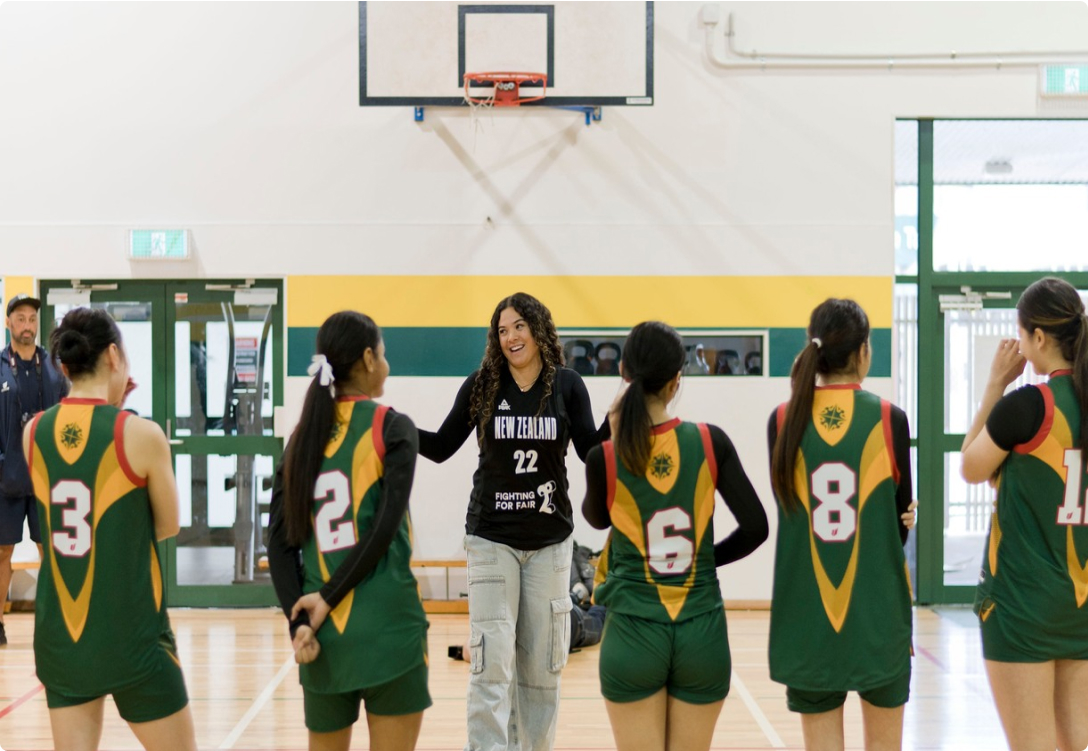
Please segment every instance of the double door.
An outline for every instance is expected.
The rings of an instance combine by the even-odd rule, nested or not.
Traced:
[[[283,402],[284,346],[281,281],[275,280],[182,281],[41,282],[43,343],[52,328],[72,307],[85,306],[107,310],[120,327],[135,388],[125,407],[161,425],[172,447],[180,504],[181,532],[160,547],[171,606],[237,606],[274,604],[275,600],[264,557],[273,472],[282,450],[282,440],[274,435],[275,411]]]

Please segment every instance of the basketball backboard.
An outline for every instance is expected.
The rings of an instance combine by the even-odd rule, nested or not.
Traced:
[[[551,106],[653,105],[653,2],[579,2],[569,1],[548,4],[507,2],[462,4],[451,2],[359,2],[360,100],[361,106],[464,106],[464,73],[508,70],[547,73],[547,99],[532,104]]]

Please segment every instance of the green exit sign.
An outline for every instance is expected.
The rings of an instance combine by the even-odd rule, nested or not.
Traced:
[[[1064,64],[1060,65],[1043,65],[1041,83],[1043,96],[1083,96],[1088,95],[1088,64]]]
[[[136,260],[184,260],[189,258],[189,243],[188,230],[142,229],[130,231],[129,258]]]

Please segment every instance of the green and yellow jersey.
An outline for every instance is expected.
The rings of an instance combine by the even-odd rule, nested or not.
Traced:
[[[795,465],[796,490],[802,509],[787,513],[780,502],[772,604],[769,653],[772,679],[795,689],[828,691],[867,690],[883,686],[909,671],[911,650],[911,595],[899,515],[910,501],[909,434],[902,411],[854,384],[816,388],[811,420],[802,437]],[[785,416],[785,404],[772,415],[771,449]]]
[[[997,618],[1003,640],[1034,659],[1084,659],[1088,654],[1085,644],[1088,622],[1088,521],[1085,511],[1085,492],[1088,482],[1079,444],[1081,414],[1070,371],[1057,371],[1046,384],[1025,387],[1003,398],[986,425],[995,436],[1003,436],[1002,418],[1019,401],[1042,402],[1042,420],[1034,434],[1024,442],[1013,445],[996,478],[997,498],[984,553],[974,609],[984,623],[984,638],[989,618]],[[999,659],[1013,659],[1007,651]]]
[[[300,666],[300,680],[305,687],[318,693],[340,693],[383,684],[405,673],[426,660],[426,622],[417,582],[410,569],[412,546],[410,518],[406,512],[398,521],[389,547],[362,581],[342,597],[318,632],[322,650],[316,662]],[[410,420],[366,398],[341,397],[337,402],[337,420],[315,485],[311,535],[302,547],[303,592],[321,591],[371,531],[380,512],[386,462],[385,421],[394,418],[414,433]]]
[[[67,399],[38,416],[32,424],[28,462],[39,509],[44,551],[35,606],[34,647],[38,678],[52,691],[70,696],[101,696],[148,678],[159,666],[157,649],[165,649],[177,660],[164,599],[164,582],[155,542],[154,522],[145,480],[135,475],[125,455],[124,429],[127,419],[139,419],[100,400]]]

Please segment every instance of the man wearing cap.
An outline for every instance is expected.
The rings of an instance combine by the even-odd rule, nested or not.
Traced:
[[[29,528],[31,539],[41,547],[41,538],[35,497],[22,447],[22,428],[35,414],[56,404],[68,392],[69,384],[55,369],[47,352],[36,344],[40,300],[21,293],[12,298],[7,305],[7,327],[10,333],[10,344],[0,352],[0,648],[8,643],[3,621],[3,612],[12,575],[11,560],[15,544],[22,541],[24,518]]]

